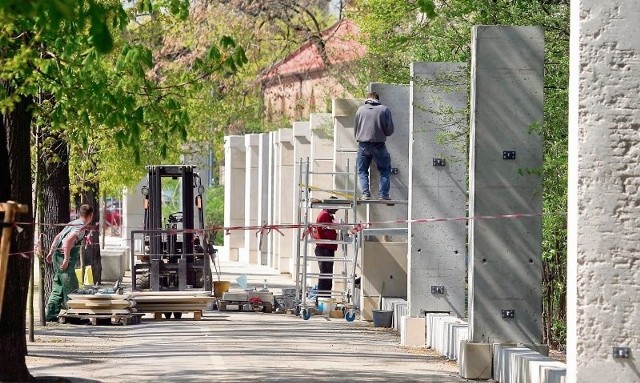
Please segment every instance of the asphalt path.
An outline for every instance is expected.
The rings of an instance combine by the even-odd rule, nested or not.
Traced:
[[[293,315],[279,314],[210,312],[200,322],[188,319],[160,320],[144,319],[142,324],[126,326],[54,325],[38,331],[36,343],[30,344],[28,362],[32,374],[37,377],[63,377],[73,382],[275,382],[303,381],[308,382],[457,382],[466,381],[458,377],[455,364],[427,350],[401,347],[397,334],[391,330],[376,328],[365,322],[353,322],[316,316],[307,321]]]

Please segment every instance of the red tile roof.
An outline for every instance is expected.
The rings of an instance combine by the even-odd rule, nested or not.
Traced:
[[[365,52],[365,47],[355,40],[359,32],[358,27],[351,21],[344,19],[338,22],[323,32],[322,37],[325,43],[325,49],[327,54],[328,62],[332,65],[362,57]],[[318,48],[310,39],[295,51],[269,69],[262,77],[263,81],[279,76],[283,77],[312,72],[319,71],[326,69]]]

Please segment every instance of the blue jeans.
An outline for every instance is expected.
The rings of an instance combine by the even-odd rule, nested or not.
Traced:
[[[369,184],[369,170],[372,159],[376,164],[380,174],[379,185],[379,190],[378,194],[380,198],[389,198],[391,165],[391,159],[386,147],[385,143],[360,142],[357,155],[357,163],[358,177],[361,189],[362,195],[371,195]]]

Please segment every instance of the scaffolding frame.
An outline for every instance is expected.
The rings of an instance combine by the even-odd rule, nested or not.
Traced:
[[[298,167],[296,184],[298,185],[297,214],[297,221],[299,225],[297,232],[298,245],[296,249],[295,281],[296,285],[296,314],[300,314],[305,320],[311,317],[311,308],[316,307],[316,302],[311,303],[309,278],[330,279],[334,281],[342,281],[342,289],[322,290],[315,290],[316,295],[336,299],[337,308],[343,310],[346,321],[353,321],[359,308],[355,302],[355,281],[357,273],[358,255],[361,237],[358,233],[352,235],[349,230],[356,225],[358,200],[357,183],[357,170],[351,171],[349,161],[347,161],[345,172],[313,172],[310,160],[307,156],[306,162],[301,158],[297,163]],[[337,240],[321,240],[315,239],[310,236],[312,226],[317,226],[311,214],[311,209],[327,209],[344,210],[344,222],[335,223],[330,226],[338,232]],[[329,190],[311,187],[311,175],[332,175],[334,182],[336,176],[347,176],[347,187],[342,190]],[[342,251],[342,256],[326,257],[321,257],[309,255],[309,245],[314,244],[337,244]],[[310,261],[334,262],[334,274],[319,273],[310,273],[308,269]],[[312,189],[332,194],[336,194],[351,197],[347,199],[320,199],[312,198],[311,193]],[[336,274],[335,267],[336,263],[342,263],[342,272]],[[352,175],[353,189],[349,189],[349,179]],[[355,222],[348,222],[351,218]]]

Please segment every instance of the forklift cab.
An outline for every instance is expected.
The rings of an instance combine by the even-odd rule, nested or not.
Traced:
[[[148,175],[148,184],[141,189],[144,200],[144,230],[132,230],[132,244],[137,240],[143,244],[141,251],[134,252],[132,247],[132,290],[164,291],[198,289],[211,291],[211,278],[210,261],[215,252],[212,246],[207,245],[204,228],[204,211],[203,200],[204,188],[198,174],[194,171],[195,165],[156,165],[147,167]],[[163,208],[169,208],[163,202],[163,183],[165,179],[179,179],[181,211],[174,211],[163,218]]]

